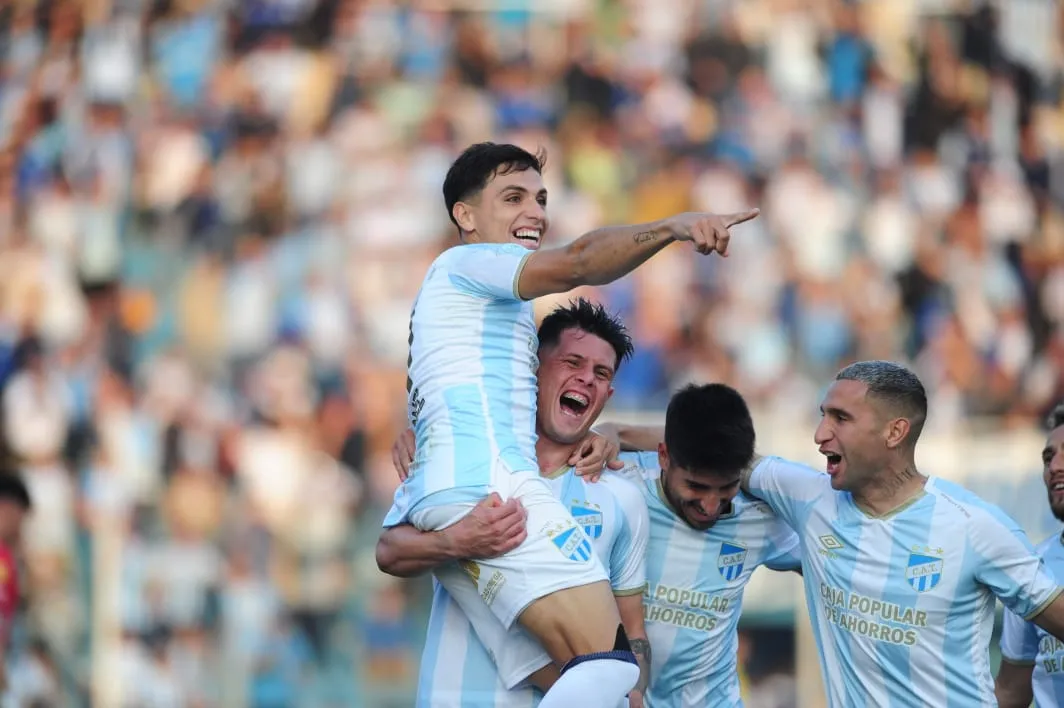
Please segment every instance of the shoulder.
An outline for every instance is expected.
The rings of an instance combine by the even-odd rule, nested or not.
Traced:
[[[660,472],[657,452],[642,451],[644,452],[623,452],[617,458],[624,464],[623,468],[615,473],[631,480],[640,479],[638,480],[653,479],[659,476]]]
[[[622,476],[618,473],[608,473],[603,475],[598,484],[604,486],[623,509],[628,509],[644,507],[645,503],[642,492],[636,481],[630,478]]]
[[[957,484],[937,478],[930,478],[925,487],[925,491],[941,502],[936,512],[956,515],[958,522],[971,527],[996,527],[1004,526],[1011,529],[1018,528],[1017,523],[997,506],[984,500],[973,492]]]
[[[1058,531],[1041,541],[1035,548],[1038,555],[1044,558],[1055,557],[1064,561],[1064,532]]]
[[[475,244],[459,244],[447,249],[437,257],[435,263],[443,265],[451,265],[471,260],[483,261],[489,263],[497,258],[508,257],[522,257],[533,252],[517,244],[477,243]]]
[[[776,520],[778,516],[767,503],[759,499],[744,492],[740,491],[733,500],[734,516],[742,518],[762,518],[770,520]]]

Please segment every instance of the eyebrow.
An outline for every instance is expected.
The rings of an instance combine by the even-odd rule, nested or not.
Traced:
[[[504,194],[508,192],[519,192],[524,194],[528,194],[530,190],[520,185],[513,184],[504,186],[499,193]],[[542,188],[537,192],[537,196],[547,196],[548,192],[546,188]]]

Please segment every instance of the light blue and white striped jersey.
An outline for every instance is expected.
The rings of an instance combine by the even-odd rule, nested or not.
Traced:
[[[488,646],[481,642],[464,612],[442,586],[434,580],[434,592],[428,631],[420,668],[417,706],[436,708],[530,708],[539,704],[541,692],[530,687],[507,690],[499,678],[492,655],[499,653],[500,647]],[[591,539],[596,553],[605,563],[615,595],[641,594],[646,586],[645,569],[648,528],[647,510],[638,488],[626,480],[613,475],[605,475],[596,483],[588,483],[569,469],[549,480],[555,496],[564,503]],[[506,638],[500,625],[500,638]]]
[[[1019,526],[998,509],[958,485],[930,477],[921,496],[887,516],[871,517],[858,508],[849,493],[832,489],[828,475],[801,464],[766,457],[752,471],[749,491],[769,504],[800,534],[806,597],[820,654],[825,687],[830,705],[839,708],[922,706],[945,708],[996,705],[989,655],[996,596],[1011,610],[1028,619],[1040,613],[1061,591]]]
[[[437,505],[477,501],[488,495],[496,475],[517,472],[539,472],[535,456],[536,377],[538,340],[531,302],[520,300],[516,290],[521,269],[532,252],[516,244],[471,244],[451,247],[433,262],[422,284],[411,315],[408,369],[408,418],[416,437],[416,455],[407,478],[397,489],[392,506],[383,523],[387,527],[403,523],[419,503]]]
[[[661,486],[658,453],[639,453],[633,456],[621,455],[627,466],[619,472],[627,477],[641,476],[643,496],[649,511],[650,531],[647,560],[647,590],[644,596],[644,613],[652,654],[651,684],[646,697],[649,708],[686,708],[690,706],[742,706],[737,667],[738,639],[737,629],[742,607],[743,591],[756,568],[763,565],[780,571],[799,568],[798,536],[763,503],[739,493],[732,502],[732,511],[703,532],[692,528],[680,518],[666,500]]]
[[[1064,643],[1036,625],[1006,610],[1003,616],[1003,628],[1000,647],[1003,658],[1015,664],[1034,665],[1032,682],[1036,708],[1058,708],[1064,705]],[[1036,550],[1048,568],[1058,580],[1064,579],[1064,534],[1055,534],[1038,545]]]

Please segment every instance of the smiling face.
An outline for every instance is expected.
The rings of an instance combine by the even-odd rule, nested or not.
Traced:
[[[669,503],[687,524],[697,530],[706,530],[713,526],[721,516],[729,512],[732,501],[739,491],[741,470],[691,470],[683,468],[672,462],[666,444],[662,443],[658,445],[662,488]]]
[[[1059,520],[1064,521],[1064,424],[1050,431],[1042,455],[1044,468],[1043,477],[1047,490],[1050,507],[1055,517]]]
[[[516,243],[530,250],[538,249],[549,227],[549,220],[546,213],[547,193],[541,174],[532,169],[495,174],[483,189],[467,201],[460,201],[455,204],[453,214],[467,241],[485,243]]]
[[[617,363],[617,353],[606,340],[572,326],[561,333],[556,344],[541,347],[538,375],[538,424],[541,434],[556,443],[570,444],[583,440],[613,392],[612,383]]]

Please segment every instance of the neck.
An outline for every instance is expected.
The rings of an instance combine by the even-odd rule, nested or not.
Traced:
[[[861,509],[874,516],[882,516],[896,510],[910,501],[923,490],[927,477],[918,472],[914,460],[908,459],[888,467],[860,489],[852,492],[854,501]]]
[[[540,432],[536,445],[536,451],[540,474],[544,476],[552,475],[562,467],[567,467],[569,459],[577,448],[578,444],[561,444],[545,438]]]

